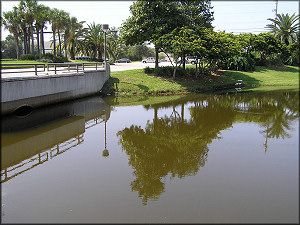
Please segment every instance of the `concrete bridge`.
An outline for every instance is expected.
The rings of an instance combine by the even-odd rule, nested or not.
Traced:
[[[103,67],[97,67],[97,63],[94,69],[88,69],[88,66],[81,63],[80,64],[72,63],[61,63],[62,70],[57,70],[57,64],[53,64],[55,69],[48,68],[47,70],[39,68],[35,65],[35,70],[26,69],[29,71],[19,75],[1,77],[1,114],[3,115],[13,113],[19,110],[29,110],[42,106],[92,95],[100,92],[104,84],[110,78],[110,65],[108,64]],[[1,67],[1,74],[7,73],[4,68]],[[14,74],[21,71],[15,71],[21,69],[15,69]],[[71,65],[73,68],[73,72],[70,68]]]

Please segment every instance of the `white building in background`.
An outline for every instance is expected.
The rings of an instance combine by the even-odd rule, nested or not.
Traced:
[[[51,46],[51,41],[45,41],[44,43],[45,53],[51,53],[53,50],[53,46]]]

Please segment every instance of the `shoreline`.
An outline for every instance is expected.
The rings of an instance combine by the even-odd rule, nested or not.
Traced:
[[[197,79],[190,77],[178,78],[175,80],[169,77],[161,77],[150,74],[145,74],[143,69],[139,69],[122,71],[112,72],[110,78],[104,86],[102,92],[103,95],[121,96],[161,96],[200,93],[219,93],[223,91],[226,92],[231,90],[235,90],[235,87],[242,88],[236,92],[255,91],[288,90],[295,89],[299,90],[299,67],[287,66],[284,68],[274,68],[257,66],[256,70],[252,72],[232,71],[218,71],[216,75],[205,75]],[[238,80],[243,80],[242,85],[235,85]]]

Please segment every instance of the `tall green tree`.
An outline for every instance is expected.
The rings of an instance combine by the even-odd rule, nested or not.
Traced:
[[[267,57],[274,53],[281,53],[286,46],[284,44],[281,40],[276,39],[274,35],[270,33],[261,33],[257,35],[253,35],[251,38],[253,40],[251,40],[253,48],[260,53],[261,57],[262,60],[265,61]]]
[[[275,37],[286,43],[286,45],[289,45],[297,41],[297,40],[299,36],[299,15],[295,15],[295,13],[291,16],[287,13],[286,15],[282,14],[277,14],[276,18],[275,19],[269,18],[268,20],[272,21],[273,23],[272,24],[268,24],[266,27],[270,29],[271,33],[272,33],[276,36]]]
[[[89,24],[84,36],[85,38],[84,42],[85,42],[86,47],[84,51],[92,58],[94,58],[98,57],[98,59],[102,59],[102,54],[104,50],[104,32],[102,29],[101,24],[95,24],[95,22]]]
[[[180,57],[184,56],[185,54],[189,54],[194,50],[193,47],[193,41],[199,37],[195,35],[195,31],[186,27],[182,27],[184,28],[177,28],[173,30],[173,31],[158,38],[156,42],[157,42],[165,54],[169,57],[168,53],[172,53],[176,61]],[[176,76],[176,72],[177,68],[181,65],[182,61],[178,64],[174,65],[172,61],[170,62],[172,63],[174,68],[173,73],[173,80],[175,80]]]
[[[24,48],[24,52],[25,54],[29,54],[30,50],[28,43],[30,40],[29,34],[29,30],[28,21],[27,22],[25,18],[26,10],[26,6],[24,1],[20,1],[18,7],[18,15],[20,19],[20,25],[23,35]]]
[[[86,21],[82,21],[78,22],[76,17],[71,17],[69,23],[69,27],[66,29],[65,34],[65,39],[69,40],[68,41],[67,45],[65,42],[65,49],[67,46],[67,52],[71,53],[70,54],[70,57],[73,61],[75,58],[75,52],[76,54],[79,50],[80,43],[80,39],[83,39],[83,35],[84,31],[83,29],[83,25],[85,22]]]
[[[155,42],[155,38],[165,34],[169,33],[177,27],[182,27],[183,16],[180,12],[178,6],[175,2],[171,1],[166,1],[162,0],[158,1],[147,1],[139,0],[135,2],[130,7],[130,11],[132,15],[123,23],[120,29],[122,37],[126,45],[131,45],[142,44],[146,41],[154,43],[156,52],[156,59],[155,66],[158,67],[158,56],[159,46]]]
[[[20,53],[19,46],[19,37],[21,30],[20,23],[21,21],[19,16],[18,15],[18,11],[17,7],[13,7],[13,11],[3,12],[3,17],[1,17],[1,23],[4,27],[6,29],[10,31],[10,33],[12,33],[14,38],[16,42],[16,56],[18,60],[19,58],[19,51]]]
[[[26,1],[21,0],[19,4],[19,14],[22,18],[23,23],[24,22],[23,26],[24,34],[28,37],[24,39],[27,40],[27,53],[35,54],[34,53],[34,36],[33,38],[34,30],[34,26],[33,24],[35,20],[35,15],[37,11],[37,1],[33,0],[24,0]]]
[[[209,0],[181,0],[176,2],[179,2],[177,3],[182,14],[185,15],[184,20],[184,24],[185,26],[194,27],[199,26],[201,27],[212,28],[213,14],[212,10],[213,8]]]
[[[15,59],[19,56],[21,52],[18,52],[16,51],[16,40],[13,35],[8,35],[3,42],[2,40],[1,43],[1,58],[6,58]],[[20,51],[21,51],[21,46],[19,46],[17,48]],[[20,45],[20,43],[18,44]]]
[[[141,44],[147,41],[151,42],[155,45],[156,55],[156,61],[155,66],[158,67],[158,54],[160,46],[156,41],[160,37],[165,34],[172,32],[175,28],[187,26],[194,26],[194,25],[211,27],[211,22],[213,19],[213,15],[210,11],[211,8],[209,3],[210,1],[203,0],[185,1],[168,1],[166,0],[150,1],[137,0],[130,8],[131,16],[122,24],[121,31],[122,37],[126,44],[129,45]]]
[[[59,14],[59,9],[55,8],[50,10],[50,20],[52,32],[53,38],[53,49],[54,57],[56,57],[56,34],[59,24],[59,18],[58,20]]]
[[[62,38],[61,34],[66,32],[64,31],[68,29],[70,18],[69,13],[63,10],[59,10],[57,16],[57,25],[58,43],[58,50],[60,55],[62,52]],[[66,37],[65,34],[64,37]]]
[[[37,5],[37,8],[35,16],[35,27],[37,35],[37,47],[39,55],[41,55],[42,52],[44,56],[45,55],[44,40],[44,28],[46,27],[45,24],[50,20],[50,16],[49,14],[50,8],[42,4],[38,4],[40,5]]]

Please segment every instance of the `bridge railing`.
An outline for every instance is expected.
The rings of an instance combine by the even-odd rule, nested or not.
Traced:
[[[58,71],[65,71],[70,72],[76,70],[77,74],[79,72],[83,72],[87,70],[97,70],[101,68],[105,68],[103,63],[94,62],[86,63],[69,63],[65,62],[67,63],[35,63],[29,64],[25,63],[9,64],[1,64],[1,73],[23,73],[34,72],[37,77],[39,71],[45,73],[47,68],[48,76],[50,71],[54,71],[54,74],[57,74]],[[30,70],[30,68],[32,69],[33,68],[35,70]],[[40,71],[39,68],[43,68]]]
[[[98,70],[98,68],[103,68],[103,64],[102,63],[92,62],[90,63],[48,63],[47,66],[47,70],[48,72],[51,71],[51,67],[54,69],[54,73],[57,74],[57,71],[65,71],[67,70],[69,72],[73,70],[76,70],[77,74],[80,71],[84,71],[87,69],[93,69]]]
[[[34,68],[34,70],[27,70],[26,72],[35,72],[35,74],[36,76],[39,71],[38,72],[38,68],[43,68],[43,72],[45,72],[45,68],[46,64],[44,63],[35,63],[29,64],[23,63],[20,63],[16,64],[1,64],[1,73],[24,73],[24,71],[20,70],[17,70],[11,71],[11,69],[29,68]]]

